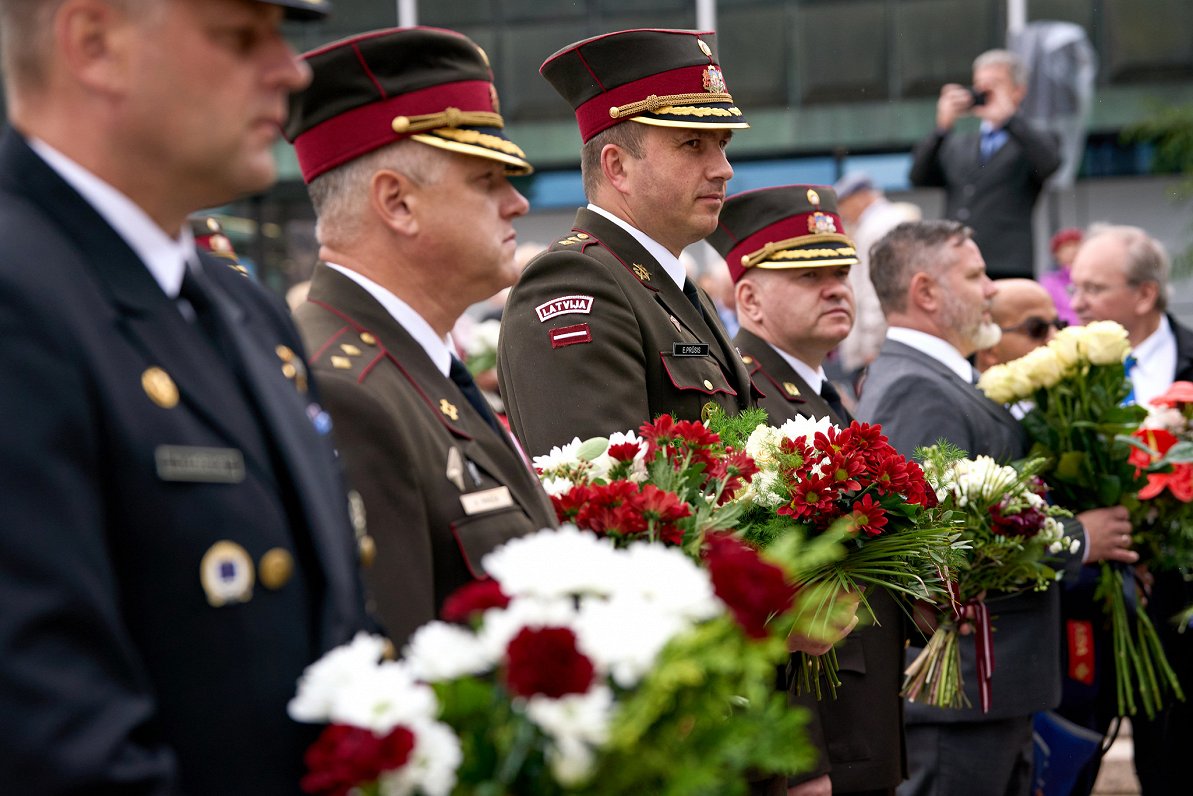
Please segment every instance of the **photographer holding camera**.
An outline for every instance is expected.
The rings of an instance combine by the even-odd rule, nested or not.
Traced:
[[[954,84],[943,85],[938,102],[935,131],[915,147],[909,180],[917,187],[943,187],[946,192],[945,216],[971,226],[991,278],[1034,277],[1032,213],[1037,198],[1046,180],[1061,164],[1059,143],[1051,133],[1033,129],[1017,112],[1027,92],[1025,67],[1017,55],[1005,50],[990,50],[974,59],[972,88]],[[957,119],[968,115],[981,121],[979,131],[960,133],[953,131]]]

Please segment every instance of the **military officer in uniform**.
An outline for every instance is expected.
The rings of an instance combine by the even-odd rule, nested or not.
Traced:
[[[679,419],[699,419],[710,403],[734,412],[751,404],[750,380],[708,296],[687,279],[678,258],[683,249],[714,230],[732,171],[724,153],[734,130],[749,126],[733,100],[717,59],[715,33],[677,30],[629,30],[596,37],[564,47],[544,63],[540,72],[575,109],[583,143],[581,164],[588,206],[578,211],[573,228],[529,264],[505,305],[498,363],[500,385],[514,431],[530,453],[539,454],[568,441],[633,428],[666,412]]]
[[[335,437],[353,489],[358,491],[376,552],[365,573],[378,614],[397,643],[438,614],[445,596],[482,574],[481,557],[508,539],[556,524],[553,508],[513,438],[494,418],[447,336],[464,309],[512,284],[517,277],[513,221],[529,208],[507,177],[532,170],[522,151],[506,137],[485,52],[465,36],[447,30],[412,28],[369,32],[323,47],[303,57],[314,73],[310,87],[292,97],[287,137],[292,139],[317,212],[321,262],[315,270],[307,302],[296,310],[296,320],[312,354],[312,370],[335,424]]]
[[[849,269],[858,262],[852,240],[844,234],[833,189],[819,186],[791,185],[747,192],[729,197],[709,243],[723,256],[734,284],[740,329],[734,340],[758,390],[765,394],[759,401],[774,426],[797,416],[828,419],[840,426],[853,420],[823,371],[823,360],[851,331],[855,309]],[[885,590],[872,590],[866,597],[875,621],[850,633],[836,648],[842,685],[835,696],[817,700],[814,693],[794,693],[793,700],[810,711],[809,737],[820,753],[816,769],[788,779],[789,796],[824,794],[892,794],[905,775],[901,688],[904,629],[901,608]]]
[[[223,262],[196,251],[187,215],[267,187],[275,177],[274,147],[288,94],[310,78],[281,34],[283,14],[318,18],[328,10],[323,0],[2,0],[0,18],[9,127],[0,138],[0,368],[0,450],[0,756],[0,791],[16,794],[292,794],[298,792],[305,751],[320,729],[289,720],[285,709],[304,667],[366,625],[346,499],[326,433],[327,421],[309,385],[299,339],[281,304]]]

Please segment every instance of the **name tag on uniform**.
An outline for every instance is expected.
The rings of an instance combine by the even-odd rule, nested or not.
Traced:
[[[469,493],[462,494],[460,498],[463,509],[468,516],[511,506],[513,501],[507,486],[501,486],[495,488]]]
[[[706,343],[686,343],[674,342],[672,345],[673,349],[672,354],[675,357],[705,357],[709,356],[710,348],[710,344]]]
[[[239,449],[190,446],[160,445],[155,450],[156,473],[163,481],[182,482],[221,483],[235,484],[244,480],[245,472],[243,454]]]

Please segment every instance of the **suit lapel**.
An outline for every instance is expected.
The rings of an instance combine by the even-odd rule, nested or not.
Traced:
[[[837,416],[819,394],[811,389],[807,383],[771,345],[747,330],[740,330],[734,339],[743,354],[748,354],[758,366],[758,371],[772,386],[772,391],[788,403],[795,413],[807,417],[827,417],[837,426],[846,425],[848,421]],[[796,389],[798,395],[792,395],[788,387],[788,383]],[[778,425],[774,422],[777,418],[772,420],[772,425]]]

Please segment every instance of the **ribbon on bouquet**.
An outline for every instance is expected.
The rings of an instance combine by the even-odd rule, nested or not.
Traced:
[[[975,600],[966,603],[966,609],[972,609],[974,628],[974,635],[976,664],[980,702],[983,713],[988,713],[991,702],[991,684],[994,667],[992,631],[988,608],[982,600]]]

